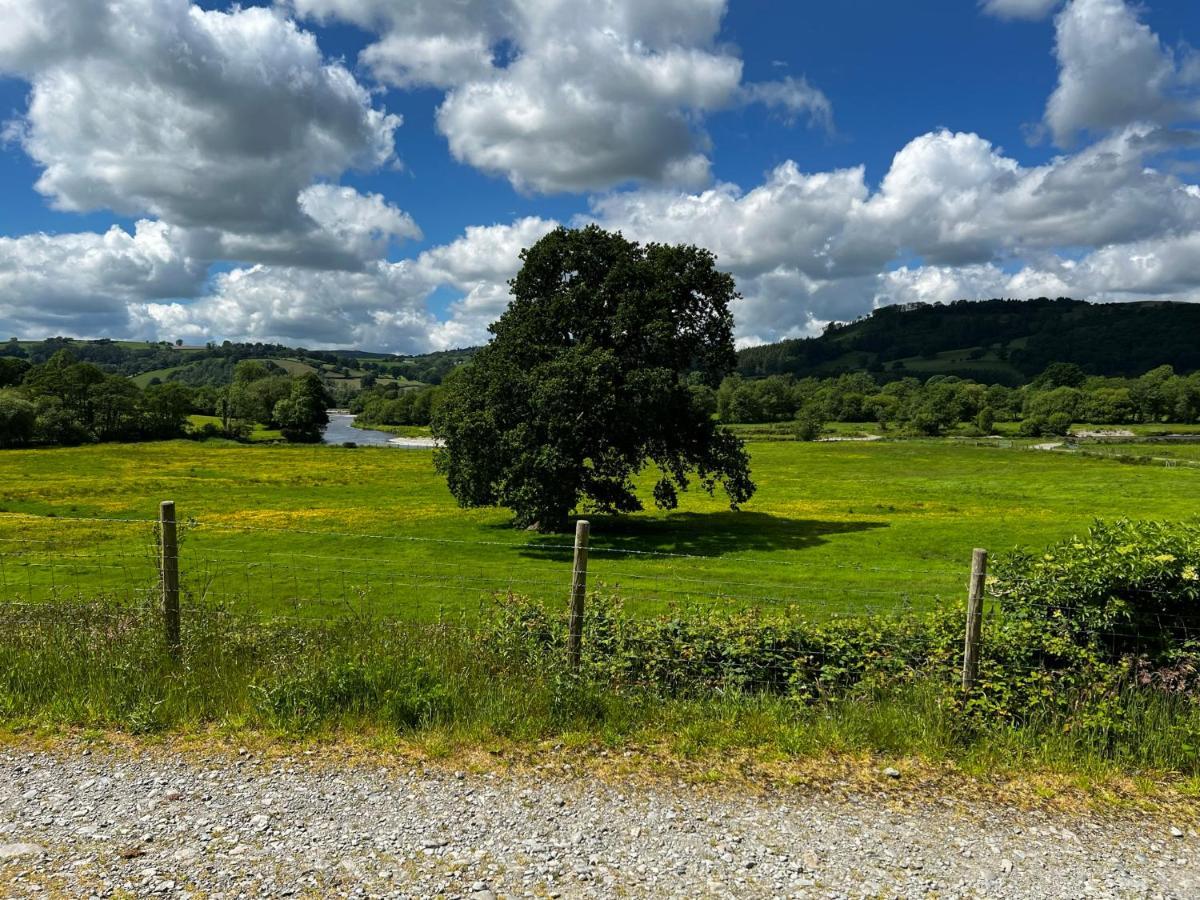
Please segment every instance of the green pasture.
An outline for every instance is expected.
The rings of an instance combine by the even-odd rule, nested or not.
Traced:
[[[1131,441],[1129,442],[1091,442],[1078,445],[1081,451],[1088,454],[1102,454],[1114,457],[1140,461],[1160,461],[1166,463],[1173,461],[1187,461],[1200,464],[1200,442],[1153,442]]]
[[[1072,424],[1072,433],[1088,432],[1121,431],[1131,432],[1134,436],[1152,438],[1173,435],[1200,435],[1200,424],[1158,423],[1142,423],[1118,425],[1092,423]]]
[[[7,600],[150,595],[156,581],[151,520],[161,499],[175,499],[183,526],[181,558],[186,603],[219,603],[275,615],[329,615],[368,610],[428,619],[441,614],[474,613],[482,596],[506,589],[565,604],[570,574],[570,538],[512,530],[505,510],[459,510],[432,466],[429,450],[177,442],[3,451],[0,455],[0,591]],[[1200,468],[1126,465],[1102,458],[931,440],[865,443],[756,442],[749,446],[758,495],[738,513],[698,491],[683,496],[681,510],[667,514],[652,510],[623,519],[592,518],[591,587],[621,595],[635,612],[666,611],[672,603],[751,605],[799,604],[816,616],[958,602],[964,589],[972,548],[1038,547],[1082,529],[1095,517],[1187,518],[1200,510]]]
[[[266,442],[282,440],[282,432],[277,429],[270,429],[260,423],[255,423],[250,432],[248,439],[253,442]],[[223,420],[218,416],[193,414],[188,417],[188,423],[191,429],[199,429],[206,425],[213,425],[220,428]]]
[[[1078,423],[1071,426],[1072,435],[1091,432],[1129,432],[1132,437],[1107,439],[1101,438],[1086,438],[1087,443],[1113,443],[1136,442],[1136,439],[1153,439],[1171,435],[1200,435],[1200,424],[1149,423],[1110,425],[1090,423]],[[883,429],[875,422],[834,422],[825,423],[823,431],[825,437],[857,437],[873,435],[890,440],[908,439],[909,435],[894,427]],[[791,421],[727,425],[731,430],[747,441],[794,440],[795,423]],[[993,429],[994,436],[1012,439],[1028,444],[1044,443],[1060,439],[1053,437],[1026,438],[1019,435],[1020,422],[996,422]],[[969,437],[973,439],[984,439],[972,433],[969,424],[965,423],[945,435],[949,437]]]
[[[152,381],[156,378],[163,382],[167,381],[171,374],[186,367],[186,364],[148,371],[135,376],[131,376],[131,379],[139,388],[144,389],[148,387]]]

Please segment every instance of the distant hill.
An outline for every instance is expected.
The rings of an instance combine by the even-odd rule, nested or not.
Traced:
[[[738,353],[738,371],[747,378],[779,374],[822,376],[865,370],[885,378],[950,374],[986,383],[1023,384],[1054,362],[1074,362],[1091,375],[1136,376],[1165,363],[1182,373],[1200,370],[1200,304],[1172,302],[1092,303],[1064,298],[1028,300],[960,301],[946,305],[914,304],[883,307],[854,322],[831,324],[820,337],[791,340],[744,349]],[[77,358],[132,377],[144,386],[154,380],[176,380],[193,385],[228,383],[237,361],[244,359],[270,360],[288,371],[318,371],[333,382],[344,380],[356,387],[367,373],[378,379],[436,385],[457,366],[470,359],[477,347],[405,356],[351,349],[322,351],[260,343],[214,343],[203,346],[178,346],[166,343],[58,338],[0,343],[0,356],[13,355],[41,363],[59,349],[69,349]]]
[[[455,367],[471,356],[473,348],[404,356],[360,350],[312,350],[265,343],[212,343],[202,346],[184,346],[161,342],[118,341],[107,339],[88,340],[66,337],[55,337],[42,340],[26,341],[15,338],[0,344],[0,357],[11,356],[41,364],[59,350],[67,350],[79,360],[95,364],[107,371],[132,377],[142,388],[155,382],[177,381],[193,386],[226,384],[231,380],[237,362],[248,359],[270,361],[291,374],[316,371],[333,383],[344,381],[356,388],[368,373],[377,380],[437,384]]]
[[[987,383],[1022,384],[1041,372],[1052,362],[1074,362],[1091,375],[1134,376],[1166,363],[1182,373],[1200,369],[1200,304],[1172,302],[1092,303],[1064,298],[1028,300],[960,301],[946,305],[914,304],[883,307],[854,322],[830,325],[820,337],[784,341],[745,349],[738,353],[738,370],[747,377],[783,374],[823,376],[862,370],[893,377],[950,374]]]

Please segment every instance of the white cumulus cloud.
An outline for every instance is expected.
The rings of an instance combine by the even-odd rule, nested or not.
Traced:
[[[1067,146],[1082,132],[1100,132],[1138,122],[1168,124],[1200,118],[1200,86],[1194,66],[1164,46],[1158,36],[1138,17],[1138,8],[1122,0],[1072,0],[1056,18],[1056,54],[1060,68],[1058,84],[1048,102],[1044,116],[1057,144]]]
[[[506,177],[519,190],[549,192],[603,189],[628,182],[698,186],[709,179],[708,140],[700,123],[706,113],[745,103],[762,103],[781,111],[787,120],[802,118],[828,129],[833,123],[829,98],[802,78],[755,84],[742,83],[742,60],[716,42],[726,0],[611,0],[593,5],[561,0],[456,0],[416,0],[401,4],[377,0],[292,0],[297,13],[323,21],[339,18],[376,32],[380,37],[360,57],[379,79],[399,87],[430,85],[447,91],[436,118],[454,157],[486,172]]]
[[[941,131],[920,136],[899,151],[877,189],[868,188],[862,168],[804,174],[793,161],[780,165],[758,186],[746,192],[729,183],[696,193],[663,190],[616,193],[594,200],[591,218],[641,240],[697,243],[714,251],[720,264],[736,276],[744,298],[737,309],[740,336],[745,341],[774,340],[807,330],[826,320],[854,318],[880,303],[988,296],[994,293],[1026,296],[1075,288],[1088,297],[1103,289],[1096,279],[1084,280],[1056,260],[1062,248],[1093,248],[1097,254],[1119,254],[1119,248],[1200,231],[1200,190],[1148,164],[1149,158],[1175,144],[1176,137],[1148,125],[1124,130],[1074,155],[1059,157],[1044,166],[1025,167],[976,134]],[[1015,267],[1023,272],[1019,280],[1004,274]],[[1019,265],[1019,260],[1038,260],[1041,267]]]
[[[206,267],[190,257],[173,230],[162,222],[138,221],[133,235],[116,225],[104,233],[32,234],[14,238],[0,237],[0,319],[9,333],[124,336],[130,324],[128,309],[133,304],[153,298],[192,296],[201,286]]]
[[[316,224],[301,204],[301,195],[317,180],[335,179],[352,167],[377,168],[395,158],[393,134],[401,119],[373,106],[370,94],[343,65],[327,62],[313,37],[277,11],[258,7],[205,10],[184,0],[4,0],[0,12],[0,70],[30,82],[29,107],[12,130],[42,173],[35,186],[59,209],[73,211],[111,210],[121,214],[154,217],[195,231],[218,248],[233,246],[250,255],[260,243],[278,255],[293,238],[300,257],[309,253]]]

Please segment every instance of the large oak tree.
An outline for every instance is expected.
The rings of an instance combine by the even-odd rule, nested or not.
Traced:
[[[672,509],[694,473],[709,494],[720,483],[735,509],[754,494],[745,448],[733,434],[717,426],[694,387],[716,388],[736,364],[730,304],[737,296],[732,276],[717,270],[713,254],[693,246],[641,245],[592,225],[578,230],[559,228],[522,253],[523,266],[510,284],[513,302],[491,329],[493,339],[448,380],[432,426],[444,445],[435,459],[457,501],[464,507],[499,505],[513,510],[516,526],[561,529],[577,505],[601,512],[628,512],[643,508],[634,490],[634,476],[652,463],[662,475],[652,490],[657,506]]]

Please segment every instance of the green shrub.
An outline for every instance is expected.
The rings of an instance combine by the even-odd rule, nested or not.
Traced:
[[[991,407],[985,406],[979,411],[974,420],[973,424],[984,437],[993,433],[996,419],[995,414]]]
[[[1046,424],[1043,433],[1048,435],[1063,436],[1067,435],[1070,429],[1072,422],[1072,417],[1068,414],[1064,412],[1056,412],[1049,415],[1046,420]]]
[[[793,425],[793,434],[796,440],[807,442],[817,441],[825,429],[825,421],[819,410],[814,407],[810,406],[802,409]]]
[[[1195,695],[1200,684],[1196,676],[1200,656],[1200,527],[1193,523],[1119,521],[1095,523],[1084,536],[1070,538],[1039,553],[1018,550],[996,562],[988,591],[998,602],[998,613],[986,627],[980,686],[974,705],[988,712],[1023,720],[1029,713],[1064,712],[1077,722],[1120,727],[1123,692],[1129,688],[1157,686]]]
[[[990,592],[997,598],[1006,619],[1039,622],[1083,645],[1102,647],[1111,660],[1132,652],[1156,655],[1183,646],[1200,634],[1200,524],[1119,521],[1095,523],[1084,536],[1067,539],[1038,554],[1019,550],[1000,560],[994,569]]]
[[[619,599],[593,595],[586,604],[582,666],[588,676],[618,686],[636,685],[673,695],[726,690],[779,693],[803,699],[834,695],[862,687],[911,681],[920,676],[950,672],[961,649],[962,611],[950,608],[931,614],[847,617],[815,622],[794,607],[768,613],[758,610],[732,612],[703,607],[676,607],[670,614],[651,618],[625,615]],[[485,617],[484,643],[495,656],[521,665],[565,659],[566,620],[549,614],[538,602],[510,594],[497,599],[495,613]]]
[[[1020,421],[1018,425],[1018,434],[1023,437],[1040,437],[1047,433],[1048,423],[1046,419],[1042,417],[1030,417]]]

